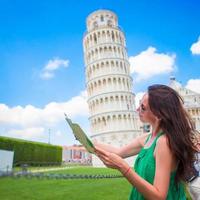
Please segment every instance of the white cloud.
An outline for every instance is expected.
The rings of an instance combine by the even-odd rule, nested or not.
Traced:
[[[200,94],[200,79],[192,79],[188,80],[188,81],[186,85],[186,89],[187,88],[191,90]]]
[[[21,138],[23,137],[25,139],[40,138],[43,136],[44,132],[45,129],[42,127],[33,127],[33,128],[17,129],[12,129],[8,131],[8,135],[14,137]]]
[[[52,59],[54,60],[49,60],[47,64],[44,69],[47,71],[54,71],[63,66],[63,67],[67,67],[69,63],[69,60],[65,60],[57,58]]]
[[[199,37],[197,42],[192,44],[191,48],[190,49],[192,53],[193,54],[200,55],[200,37]]]
[[[54,77],[54,73],[46,71],[44,71],[40,74],[40,78],[47,80],[53,78]]]
[[[49,79],[53,78],[54,76],[55,71],[62,67],[66,68],[66,66],[67,68],[69,64],[69,60],[64,60],[59,58],[55,58],[53,59],[48,61],[48,62],[42,70],[42,71],[40,75],[41,78],[44,79],[48,80]]]
[[[63,133],[59,130],[55,132],[55,135],[58,137],[60,137],[62,134]]]
[[[48,104],[43,108],[38,108],[31,105],[28,105],[24,107],[20,106],[13,107],[9,107],[4,104],[0,104],[0,126],[2,130],[6,130],[6,133],[18,136],[23,135],[26,139],[35,136],[39,136],[44,133],[44,129],[51,127],[56,127],[60,122],[64,121],[64,113],[65,113],[72,118],[80,116],[88,116],[87,94],[84,90],[80,95],[72,98],[66,102],[52,102]]]
[[[138,81],[148,79],[156,75],[163,74],[167,74],[175,70],[176,66],[175,65],[175,61],[176,55],[174,54],[168,55],[170,54],[159,53],[155,52],[157,51],[156,48],[152,47],[148,47],[147,50],[143,51],[138,55],[134,56],[132,56],[129,58],[131,74],[132,72],[135,77],[135,80]]]

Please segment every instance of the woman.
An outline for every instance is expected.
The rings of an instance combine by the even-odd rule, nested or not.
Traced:
[[[169,87],[164,85],[153,85],[148,88],[148,92],[143,97],[140,105],[138,109],[140,119],[142,122],[149,123],[152,127],[152,134],[145,134],[135,139],[129,144],[121,148],[115,148],[105,144],[97,143],[95,145],[95,150],[96,154],[103,162],[108,167],[118,169],[133,186],[129,200],[140,200],[144,199],[155,200],[182,200],[186,199],[183,181],[185,183],[188,173],[191,169],[195,159],[194,155],[196,151],[192,141],[195,132],[193,124],[190,118],[183,107],[183,103],[180,97],[176,91]],[[139,154],[135,162],[134,168],[133,170],[123,158]]]

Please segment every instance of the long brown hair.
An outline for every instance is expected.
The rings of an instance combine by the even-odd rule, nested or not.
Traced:
[[[193,139],[195,132],[194,125],[190,117],[186,111],[183,106],[183,100],[176,91],[169,87],[165,85],[153,85],[148,87],[149,105],[150,109],[156,117],[157,116],[160,120],[160,127],[166,135],[168,139],[169,144],[169,148],[170,148],[178,163],[177,164],[175,179],[177,183],[182,180],[185,182],[188,176],[188,173],[192,171],[195,158],[196,149],[193,143]]]

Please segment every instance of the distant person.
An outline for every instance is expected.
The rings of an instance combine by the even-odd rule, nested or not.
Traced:
[[[107,167],[114,168],[120,171],[133,187],[130,195],[129,200],[142,200],[146,199],[151,200],[185,200],[187,196],[185,185],[188,173],[191,171],[194,162],[196,150],[192,139],[195,132],[193,123],[183,106],[183,101],[176,91],[169,87],[164,85],[153,85],[148,87],[148,90],[141,100],[141,104],[137,110],[141,121],[150,124],[152,127],[152,132],[149,134],[145,134],[133,140],[126,146],[119,148],[113,147],[109,145],[96,142],[95,145],[95,150],[96,154],[103,162]],[[133,169],[124,159],[124,158],[132,156],[138,154],[137,158]]]
[[[198,152],[196,154],[196,159],[194,163],[194,166],[197,172],[198,172],[198,176],[200,177],[200,137],[198,138],[199,140],[196,146]],[[200,185],[199,186],[200,188]]]
[[[196,155],[197,159],[194,164],[194,166],[198,173],[199,178],[200,176],[200,150]]]
[[[199,145],[200,143],[198,143],[197,146],[198,153],[196,153],[196,159],[194,163],[194,174],[192,178],[191,176],[191,180],[189,182],[189,191],[191,195],[193,200],[200,200],[200,145]]]

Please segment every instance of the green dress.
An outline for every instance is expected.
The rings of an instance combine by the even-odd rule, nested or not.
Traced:
[[[147,181],[152,184],[153,184],[154,180],[155,172],[156,165],[154,155],[154,150],[156,145],[157,139],[164,133],[160,132],[156,137],[150,147],[142,148],[135,162],[134,168],[135,172]],[[170,179],[170,183],[166,200],[186,200],[186,195],[184,189],[184,184],[180,183],[179,183],[178,187],[176,187],[175,180],[175,172],[172,172],[171,175]],[[138,192],[136,188],[133,187],[130,195],[129,200],[145,200],[145,198]],[[148,141],[150,137],[150,135],[147,140]]]

